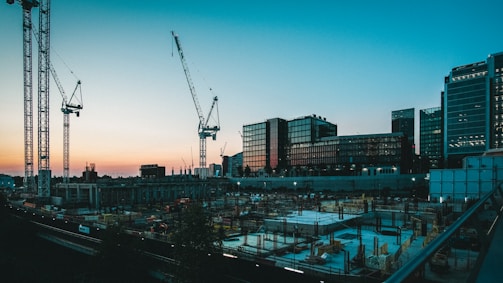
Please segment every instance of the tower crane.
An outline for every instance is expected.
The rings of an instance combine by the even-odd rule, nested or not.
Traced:
[[[62,103],[61,110],[64,114],[63,125],[63,183],[68,183],[69,179],[69,133],[70,121],[69,114],[75,113],[78,118],[80,116],[80,112],[83,108],[82,96],[81,87],[81,82],[79,79],[69,100],[67,96],[56,72],[54,67],[50,61],[49,63],[49,69],[55,83],[62,97]],[[33,28],[33,32],[35,36],[35,38],[39,38],[39,34],[36,28]],[[75,98],[76,103],[72,102]]]
[[[69,153],[70,143],[69,139],[70,123],[70,114],[75,113],[78,118],[80,116],[80,112],[83,108],[81,88],[81,82],[79,79],[69,100],[67,98],[61,88],[60,89],[61,94],[63,99],[62,104],[61,110],[64,118],[63,123],[63,182],[68,184],[69,178]],[[74,98],[78,100],[78,104],[71,103]],[[80,92],[77,95],[77,90]]]
[[[206,177],[205,173],[206,163],[206,138],[211,136],[213,140],[216,140],[216,134],[220,129],[218,113],[218,99],[216,95],[214,98],[210,110],[206,118],[204,116],[198,100],[195,88],[192,81],[188,67],[186,62],[178,35],[172,30],[172,35],[175,41],[179,55],[184,71],[186,78],[192,97],[197,113],[199,120],[198,131],[200,150],[199,158],[200,160],[199,164],[201,172],[201,177],[204,178]],[[217,124],[213,126],[209,126],[209,121],[214,108],[216,108],[217,114]]]
[[[24,164],[25,174],[23,180],[23,185],[26,190],[32,192],[36,190],[33,165],[33,95],[32,72],[32,28],[31,9],[39,6],[39,2],[35,0],[17,0],[21,4],[23,15],[23,62],[24,108]],[[7,4],[14,4],[15,0],[7,0]]]
[[[221,151],[220,156],[221,157],[223,158],[224,157],[224,153],[226,148],[227,143],[226,141],[224,145],[222,149],[221,147],[220,153]]]
[[[50,191],[51,171],[50,166],[50,144],[49,139],[50,135],[49,130],[49,77],[50,49],[50,0],[39,0],[39,32],[38,41],[39,45],[38,52],[38,197],[50,197]]]
[[[83,108],[82,96],[81,87],[81,82],[82,81],[78,80],[70,98],[68,99],[57,74],[51,62],[49,62],[49,66],[50,72],[57,87],[62,97],[62,103],[61,110],[63,114],[63,181],[64,183],[68,183],[69,179],[69,142],[69,138],[70,120],[69,115],[75,113],[78,118],[80,116],[80,112]],[[33,30],[37,38],[38,36],[38,31],[34,28]],[[74,99],[77,102],[73,102]]]
[[[30,190],[35,191],[35,184],[33,174],[33,106],[32,83],[32,46],[31,35],[32,29],[31,14],[31,10],[34,6],[39,8],[39,29],[40,31],[38,39],[39,43],[38,54],[38,196],[42,197],[46,197],[50,196],[50,182],[51,176],[49,154],[49,76],[50,38],[50,0],[18,0],[23,9],[23,46],[24,78],[24,107],[25,163],[25,177],[24,184]],[[15,0],[7,0],[7,4],[13,4]]]

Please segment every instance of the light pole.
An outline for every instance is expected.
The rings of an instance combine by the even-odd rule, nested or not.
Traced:
[[[295,180],[293,183],[294,187],[294,191],[296,191],[296,187],[297,183]]]
[[[236,206],[239,206],[239,202],[240,190],[240,183],[238,180],[237,185],[236,200]]]
[[[412,184],[412,189],[411,191],[413,192],[411,192],[414,198],[416,194],[415,189],[415,181],[416,181],[415,177],[413,177],[411,178]]]

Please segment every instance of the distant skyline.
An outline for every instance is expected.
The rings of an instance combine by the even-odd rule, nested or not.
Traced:
[[[440,106],[444,78],[454,67],[484,60],[488,54],[503,51],[500,20],[503,2],[494,0],[470,1],[307,1],[193,1],[189,0],[143,1],[51,0],[51,60],[67,93],[72,91],[78,78],[82,81],[84,107],[79,118],[73,115],[70,119],[70,176],[80,176],[87,163],[95,163],[99,175],[138,176],[141,164],[158,164],[166,167],[166,174],[199,163],[198,118],[171,34],[172,29],[179,35],[203,112],[208,113],[213,95],[219,96],[220,131],[216,141],[207,139],[207,163],[221,163],[220,152],[225,145],[225,156],[242,152],[241,130],[243,125],[278,117],[288,120],[315,113],[338,125],[338,135],[391,133],[391,111],[415,107],[417,125],[420,109]],[[0,78],[0,173],[16,176],[24,176],[22,11],[19,4],[9,5],[0,2]],[[59,92],[51,77],[50,100],[50,162],[53,176],[63,176],[63,118]],[[34,45],[33,52],[34,137],[37,138],[37,49]],[[34,140],[34,174],[37,174],[37,140]],[[38,9],[33,9],[33,23],[38,26]]]

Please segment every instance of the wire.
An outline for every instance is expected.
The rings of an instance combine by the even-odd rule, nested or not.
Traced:
[[[55,49],[51,46],[51,50],[57,55],[64,65],[74,77],[76,80],[80,81],[80,80],[75,74],[73,71],[63,59]]]
[[[52,52],[54,52],[57,56],[63,63],[64,65],[74,77],[77,81],[81,81],[80,80],[75,74],[73,71],[63,59],[57,51],[51,46],[50,48]],[[39,35],[38,31],[34,25],[32,25],[32,32],[34,36],[38,43],[38,35]],[[51,63],[52,65],[52,62]]]

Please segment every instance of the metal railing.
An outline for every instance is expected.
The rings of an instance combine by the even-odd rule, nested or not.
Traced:
[[[444,245],[447,241],[471,216],[475,214],[478,209],[484,206],[488,199],[493,198],[497,190],[501,193],[499,185],[498,188],[487,194],[480,199],[464,213],[442,233],[436,238],[423,248],[423,250],[396,271],[388,278],[383,282],[403,282],[426,263],[434,254],[438,250]]]

